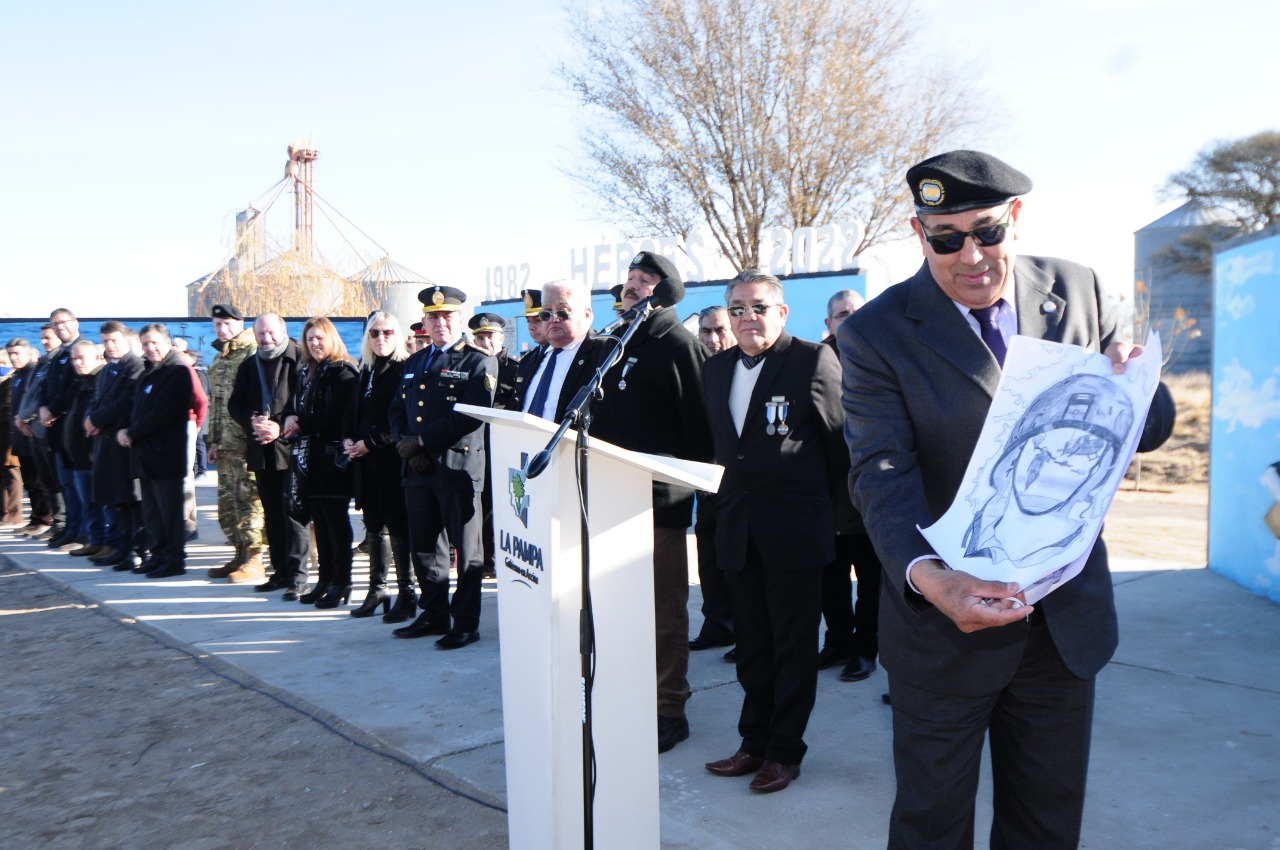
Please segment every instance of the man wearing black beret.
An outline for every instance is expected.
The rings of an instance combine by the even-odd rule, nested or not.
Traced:
[[[987,153],[959,150],[926,159],[906,172],[916,211],[911,223],[926,260],[915,276],[892,287],[848,318],[838,329],[852,496],[884,565],[879,627],[881,660],[888,674],[894,717],[893,742],[897,791],[889,829],[889,848],[973,847],[975,798],[984,742],[989,736],[994,793],[990,847],[1056,850],[1079,844],[1096,677],[1117,646],[1117,621],[1105,547],[1099,540],[1081,573],[1033,606],[1020,607],[1018,585],[982,580],[942,563],[918,531],[946,511],[958,491],[1001,374],[1008,343],[1014,334],[1082,346],[1109,356],[1117,373],[1142,349],[1122,341],[1109,303],[1092,269],[1062,260],[1015,256],[1022,197],[1032,188],[1028,177]],[[1173,413],[1168,396],[1158,393],[1140,449],[1156,448]]]
[[[657,308],[632,338],[622,359],[604,376],[604,397],[592,407],[596,417],[591,434],[626,449],[710,463],[714,453],[703,397],[702,365],[708,352],[681,323],[673,308]],[[693,489],[655,482],[653,488],[655,630],[656,646],[658,751],[667,751],[690,735],[684,706],[691,694],[687,678],[689,646],[687,530],[692,521]],[[654,294],[657,285],[665,279],[680,288],[683,281],[670,258],[643,250],[632,259],[621,297],[625,310]]]

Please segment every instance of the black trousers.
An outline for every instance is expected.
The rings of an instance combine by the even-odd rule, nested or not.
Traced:
[[[185,536],[183,492],[184,478],[153,479],[141,478],[140,483],[143,516],[146,529],[147,546],[152,556],[166,566],[175,566],[185,568]]]
[[[30,501],[30,521],[34,522],[38,521],[46,525],[52,524],[53,515],[53,506],[47,483],[40,475],[39,467],[35,453],[28,455],[18,455],[22,479]]]
[[[334,584],[343,587],[351,584],[353,535],[348,509],[349,499],[337,497],[331,498],[318,497],[309,499],[308,503],[313,521],[317,551],[317,582],[322,585]]]
[[[891,815],[888,847],[893,850],[974,848],[974,811],[985,737],[990,739],[994,812],[990,840],[991,850],[1073,850],[1078,846],[1089,756],[1095,681],[1076,678],[1062,663],[1043,619],[1034,614],[1022,661],[1012,680],[999,691],[974,697],[937,694],[908,685],[890,671],[889,680],[893,712],[893,743],[897,792]]]
[[[141,501],[107,505],[111,531],[111,546],[119,552],[139,551],[145,549],[147,542],[142,505]]]
[[[430,623],[450,625],[457,631],[477,631],[480,619],[483,551],[481,541],[482,517],[479,494],[472,491],[444,490],[429,486],[406,486],[405,490],[409,527],[410,556],[422,587],[421,609],[428,614]],[[451,601],[449,597],[449,561],[438,557],[442,534],[457,552],[457,584]]]
[[[717,563],[715,541],[716,526],[714,504],[699,494],[695,533],[697,552],[697,566],[702,598],[701,611],[704,621],[698,633],[710,639],[733,639],[735,635],[732,604],[724,572]]]
[[[878,653],[878,612],[882,566],[867,533],[839,534],[835,537],[836,557],[823,571],[822,590],[822,614],[827,627],[822,645],[849,649],[854,655],[874,660]],[[857,579],[856,608],[853,602],[853,583],[850,572],[851,566]]]
[[[309,551],[309,539],[306,526],[308,521],[293,502],[290,490],[292,474],[289,470],[262,469],[254,472],[256,485],[263,508],[265,530],[274,578],[280,583],[300,589],[308,579],[307,562]]]
[[[755,546],[749,542],[744,570],[725,573],[733,604],[736,629],[737,675],[745,694],[738,727],[744,752],[783,764],[799,764],[808,748],[802,739],[816,698],[818,638],[821,609],[822,569],[786,570],[764,564]]]
[[[36,466],[38,478],[44,485],[49,497],[52,525],[59,527],[64,527],[66,522],[66,509],[60,483],[55,470],[51,451],[47,439],[37,438],[32,440],[33,450],[33,456]]]

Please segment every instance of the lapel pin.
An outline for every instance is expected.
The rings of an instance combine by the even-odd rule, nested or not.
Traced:
[[[1050,315],[1056,312],[1057,306],[1055,302],[1051,301],[1046,301],[1041,304],[1040,310],[1043,315]]]

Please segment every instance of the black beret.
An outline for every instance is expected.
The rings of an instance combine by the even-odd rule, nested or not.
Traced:
[[[211,317],[217,319],[228,319],[243,320],[243,313],[233,305],[224,303],[220,303],[213,306],[211,312]]]
[[[497,314],[488,312],[475,314],[469,321],[469,327],[474,333],[491,332],[505,332],[505,321],[503,317]]]
[[[526,289],[522,291],[522,297],[524,305],[524,315],[529,318],[536,317],[541,309],[541,291],[536,289]]]
[[[427,313],[447,311],[459,311],[466,298],[465,292],[457,288],[437,285],[421,290],[418,295],[419,301],[424,305],[423,312]]]
[[[1033,186],[1031,180],[1024,174],[991,155],[976,151],[956,150],[927,159],[907,170],[907,182],[913,197],[917,213],[932,214],[944,214],[997,206],[1029,192]]]
[[[629,269],[639,269],[645,272],[656,275],[660,278],[670,279],[674,283],[684,283],[674,263],[666,257],[650,251],[640,251],[631,261]]]

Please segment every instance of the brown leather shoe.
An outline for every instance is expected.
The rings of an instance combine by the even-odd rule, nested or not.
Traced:
[[[785,789],[790,783],[800,775],[800,765],[786,765],[770,761],[764,761],[763,765],[749,786],[750,790],[760,793],[771,793]]]
[[[764,763],[764,758],[757,756],[753,756],[740,750],[728,758],[708,763],[704,766],[708,771],[718,776],[737,777],[758,771]]]

